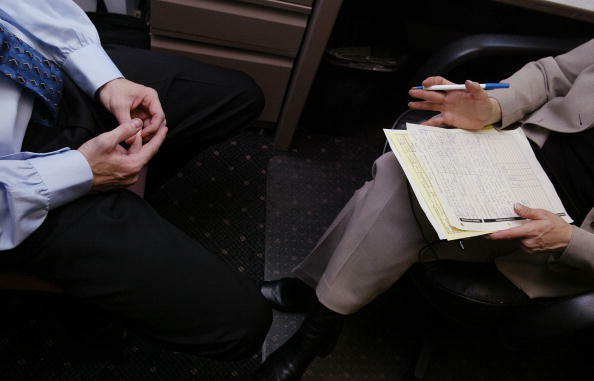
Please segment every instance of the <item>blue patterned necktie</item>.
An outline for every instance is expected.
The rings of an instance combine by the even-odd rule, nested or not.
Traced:
[[[35,49],[10,32],[0,23],[0,72],[36,95],[36,104],[33,111],[32,121],[48,126],[54,125],[57,119],[58,109],[62,88],[62,74],[59,67],[52,61],[47,59]]]

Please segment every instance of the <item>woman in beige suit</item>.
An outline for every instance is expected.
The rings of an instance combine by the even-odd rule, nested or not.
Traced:
[[[594,131],[594,44],[592,40],[567,53],[529,63],[505,81],[511,84],[510,89],[500,89],[487,92],[471,81],[465,82],[466,90],[446,92],[411,90],[409,95],[420,100],[408,104],[411,109],[437,111],[441,113],[422,124],[434,126],[451,126],[472,130],[492,123],[499,129],[522,128],[546,170],[548,162],[553,169],[554,183],[567,209],[576,222],[572,226],[553,213],[516,204],[514,208],[518,215],[530,220],[524,225],[466,241],[464,252],[456,244],[441,241],[433,246],[440,258],[479,261],[493,261],[504,275],[531,298],[568,295],[594,288]],[[268,358],[255,375],[258,380],[298,380],[314,358],[329,353],[340,333],[343,317],[358,310],[387,289],[411,266],[418,261],[421,248],[436,237],[423,213],[415,213],[422,220],[418,224],[411,208],[405,175],[391,152],[375,160],[372,179],[355,193],[310,254],[294,271],[295,278],[286,278],[265,283],[261,291],[275,307],[288,311],[301,309],[312,304],[309,314],[297,333]],[[451,83],[442,77],[430,77],[423,82],[424,86]]]

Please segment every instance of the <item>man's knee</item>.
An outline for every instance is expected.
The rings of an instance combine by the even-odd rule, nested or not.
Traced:
[[[195,81],[198,86],[203,87],[205,82],[211,85],[218,87],[221,91],[214,92],[219,96],[229,101],[228,107],[236,109],[244,114],[248,114],[252,117],[258,117],[264,107],[265,99],[262,91],[252,77],[245,73],[237,70],[199,62],[183,57],[176,57],[174,68],[176,72],[176,77]]]
[[[249,75],[239,71],[201,62],[185,57],[163,52],[117,47],[109,47],[108,52],[114,61],[120,65],[123,73],[135,81],[153,87],[156,78],[176,78],[193,83],[201,89],[212,85],[220,90],[213,93],[217,97],[229,97],[232,101],[232,106],[255,120],[261,112],[264,106],[264,97],[259,87]],[[137,62],[145,62],[144,66],[140,70]],[[189,89],[182,87],[182,93],[186,94]],[[173,89],[167,85],[168,90]]]

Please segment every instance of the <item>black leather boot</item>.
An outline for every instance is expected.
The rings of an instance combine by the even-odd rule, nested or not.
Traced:
[[[344,316],[328,309],[320,303],[316,301],[299,330],[285,343],[268,357],[256,372],[254,376],[254,381],[295,381],[300,380],[303,374],[316,357],[325,357],[333,350],[342,329]]]
[[[315,291],[304,282],[297,278],[290,278],[286,277],[276,280],[262,282],[260,288],[261,293],[273,308],[279,311],[292,313],[305,312],[309,311],[313,304],[317,299]]]

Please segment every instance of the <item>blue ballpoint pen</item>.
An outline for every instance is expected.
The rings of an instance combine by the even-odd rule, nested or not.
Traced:
[[[416,86],[411,89],[422,90],[446,91],[451,90],[465,90],[466,86],[463,84],[453,84],[451,85],[435,85],[427,87],[421,86]],[[486,90],[502,88],[508,88],[510,87],[509,83],[487,83],[483,84],[480,84],[480,87]]]

